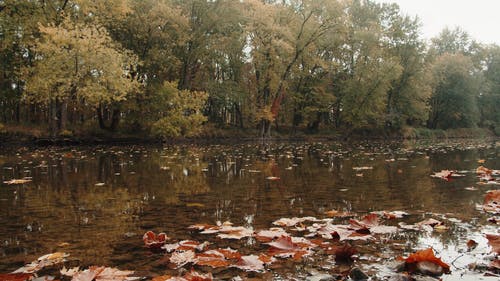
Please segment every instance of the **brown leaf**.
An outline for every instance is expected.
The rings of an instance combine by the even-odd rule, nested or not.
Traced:
[[[447,181],[450,181],[453,175],[454,171],[448,170],[443,170],[439,172],[435,172],[431,177],[439,178],[443,179]]]
[[[484,200],[483,209],[485,212],[494,213],[492,214],[500,213],[500,190],[491,190],[486,193]]]
[[[486,234],[486,237],[488,240],[489,245],[492,247],[492,252],[494,252],[498,254],[500,254],[500,235]]]
[[[8,274],[0,274],[0,280],[5,281],[27,281],[32,279],[32,274],[26,273],[12,273]]]
[[[264,263],[260,258],[259,256],[253,255],[249,255],[247,256],[242,256],[238,262],[234,265],[234,267],[247,271],[251,271],[260,272],[264,271]]]
[[[168,238],[165,233],[160,233],[157,235],[153,232],[152,231],[148,231],[143,235],[143,239],[145,246],[151,249],[158,249],[162,247],[166,242]]]
[[[349,263],[353,261],[353,260],[352,256],[356,254],[357,250],[349,244],[344,244],[346,245],[332,247],[332,250],[335,256],[335,261],[338,263]]]
[[[432,248],[428,248],[428,249],[418,251],[412,254],[404,260],[407,265],[413,266],[417,266],[417,263],[424,262],[428,262],[433,263],[442,267],[445,273],[449,273],[450,271],[450,266],[442,261],[441,259],[436,257]]]
[[[2,182],[8,185],[15,185],[28,183],[32,181],[31,179],[13,179],[11,180]]]
[[[282,236],[271,243],[266,243],[272,247],[268,251],[269,255],[284,258],[291,257],[295,260],[300,260],[303,256],[311,254],[307,247],[311,244],[305,245],[302,243],[294,243],[291,237],[287,236]]]
[[[204,266],[202,265],[213,267],[211,268],[225,267],[229,266],[231,263],[227,260],[226,259],[224,254],[216,250],[210,250],[196,255],[196,259],[195,264]]]
[[[467,245],[466,243],[468,250],[469,251],[470,251],[477,247],[478,243],[475,241],[471,239],[472,240],[468,240]]]
[[[164,275],[162,276],[157,276],[151,279],[153,280],[150,281],[166,281],[170,279],[172,277],[169,275]]]
[[[192,271],[187,273],[182,277],[187,281],[212,281],[213,279],[212,275],[211,273],[203,274],[190,270]]]

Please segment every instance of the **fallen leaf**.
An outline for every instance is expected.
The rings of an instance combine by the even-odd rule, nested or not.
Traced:
[[[231,263],[227,260],[226,259],[224,254],[216,250],[210,250],[205,252],[204,252],[197,255],[196,256],[195,264],[203,266],[209,266],[213,268],[224,267],[228,267]]]
[[[368,170],[372,170],[374,168],[370,166],[364,166],[362,167],[353,167],[352,169],[356,171]]]
[[[428,219],[417,223],[415,224],[419,226],[423,226],[427,225],[432,227],[435,228],[436,226],[443,225],[443,222],[437,220],[432,218],[430,218]]]
[[[477,242],[471,239],[472,240],[468,240],[466,244],[468,249],[468,251],[470,251],[476,248],[478,244]]]
[[[49,254],[39,257],[37,260],[30,263],[14,271],[13,273],[34,273],[46,267],[65,262],[65,258],[69,256],[69,254],[64,253],[60,252],[56,252],[56,253]]]
[[[338,263],[350,263],[354,260],[352,256],[356,254],[357,250],[349,244],[344,244],[346,245],[339,246],[335,246],[330,250],[335,256],[335,261]]]
[[[143,235],[143,239],[145,246],[151,249],[158,249],[162,247],[166,242],[168,238],[166,234],[164,233],[160,233],[157,235],[153,232],[152,231],[148,231]]]
[[[500,270],[500,259],[496,259],[494,260],[489,264],[490,268],[497,269],[495,270]]]
[[[495,214],[500,213],[500,190],[491,190],[489,191],[488,191],[484,199],[483,208],[484,211],[486,212]]]
[[[186,281],[212,281],[213,279],[213,277],[211,273],[203,274],[196,272],[193,270],[189,271],[191,272],[186,273],[183,277]]]
[[[32,181],[31,179],[13,179],[11,180],[2,182],[8,185],[15,185],[28,183]]]
[[[442,261],[441,259],[436,257],[432,248],[428,248],[428,249],[418,251],[412,254],[404,260],[406,264],[410,269],[410,271],[417,270],[419,269],[414,267],[419,267],[418,263],[424,262],[428,263],[427,262],[435,264],[443,268],[443,272],[445,273],[449,273],[450,271],[450,266]]]
[[[27,281],[32,279],[32,274],[26,273],[11,273],[7,274],[0,274],[0,280],[5,281]]]
[[[239,260],[233,267],[243,270],[248,271],[260,272],[264,271],[264,262],[258,257],[260,256],[253,255],[250,255],[246,256],[242,256]]]
[[[274,239],[283,236],[289,236],[289,234],[282,228],[271,228],[268,230],[262,230],[256,233],[255,237],[258,241],[263,242],[270,242]]]
[[[87,269],[83,271],[80,271],[74,274],[71,281],[108,281],[135,280],[139,280],[139,277],[128,277],[135,273],[132,271],[123,271],[115,268],[95,266],[92,266]]]
[[[492,247],[492,252],[494,252],[498,254],[500,254],[500,235],[488,234],[486,234],[486,237],[488,240],[489,245]]]
[[[274,226],[275,225],[286,227],[289,227],[294,226],[300,223],[302,223],[306,221],[317,221],[319,220],[314,217],[305,217],[299,218],[296,217],[292,218],[280,218],[280,219],[273,222]]]
[[[195,252],[191,250],[187,250],[187,251],[174,251],[170,257],[169,261],[174,264],[178,266],[176,267],[179,268],[183,266],[188,263],[195,263],[196,261],[196,257]]]
[[[311,254],[311,252],[308,248],[312,243],[308,245],[304,245],[304,243],[295,243],[292,241],[292,237],[288,236],[282,236],[271,243],[266,243],[270,246],[268,253],[273,256],[284,258],[292,257],[294,260],[298,261],[304,256]]]
[[[447,181],[450,181],[452,176],[453,176],[454,172],[455,171],[447,170],[443,170],[439,172],[435,172],[431,177],[439,178],[443,179]]]
[[[205,205],[201,203],[198,203],[194,202],[192,203],[186,203],[186,207],[195,207],[200,208],[205,207]]]
[[[68,276],[71,277],[73,276],[80,271],[80,269],[79,267],[75,267],[70,269],[66,269],[64,266],[63,269],[60,270],[60,274],[64,276]]]
[[[169,275],[162,275],[164,276],[159,276],[153,277],[151,281],[166,281],[170,279],[172,277]]]
[[[331,211],[326,211],[324,214],[329,217],[351,217],[355,215],[355,214],[347,212],[343,212],[335,210],[329,210]]]

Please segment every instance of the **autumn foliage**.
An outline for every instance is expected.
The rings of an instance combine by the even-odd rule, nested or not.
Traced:
[[[443,270],[444,273],[450,273],[450,266],[442,261],[441,259],[436,257],[432,248],[427,249],[418,251],[403,259],[405,263],[406,267],[408,271],[413,272],[418,271],[418,267],[419,263],[428,262],[440,266]]]

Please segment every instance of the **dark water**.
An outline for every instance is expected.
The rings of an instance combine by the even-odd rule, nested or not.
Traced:
[[[0,162],[2,181],[0,185],[0,273],[10,272],[42,255],[57,251],[67,252],[82,265],[103,265],[144,272],[149,276],[174,272],[161,261],[162,254],[152,253],[143,247],[142,236],[146,231],[164,232],[175,241],[183,239],[210,240],[225,247],[230,244],[187,230],[188,226],[197,223],[214,223],[227,221],[259,230],[271,227],[273,221],[283,217],[313,216],[324,219],[324,212],[333,209],[353,212],[362,215],[372,211],[393,210],[406,211],[411,215],[397,222],[414,223],[430,217],[442,220],[450,228],[444,232],[397,234],[376,243],[361,245],[356,265],[372,275],[383,279],[394,274],[389,265],[396,256],[406,256],[415,250],[432,246],[445,262],[452,263],[452,274],[443,276],[443,280],[496,280],[497,277],[484,277],[482,271],[468,269],[469,263],[486,264],[491,257],[484,233],[498,233],[498,227],[485,220],[489,217],[475,207],[483,202],[485,192],[499,185],[480,185],[474,171],[480,165],[500,170],[500,146],[493,141],[465,141],[445,143],[363,143],[351,144],[329,143],[278,143],[266,144],[150,146],[124,146],[49,148],[0,148]],[[336,265],[325,257],[301,263],[286,263],[271,269],[265,274],[254,273],[253,277],[265,279],[301,279],[314,272],[333,273]],[[464,171],[465,177],[448,182],[430,177],[432,172],[448,169]],[[230,246],[251,254],[252,246],[246,241],[232,241]],[[248,274],[238,270],[218,271],[213,274],[222,278]],[[7,185],[3,181],[31,177],[32,182],[19,185]],[[473,252],[467,252],[466,241],[473,239],[480,244]],[[276,181],[267,180],[269,176],[281,177]],[[356,171],[355,167],[372,167]],[[485,160],[485,164],[478,164],[479,159]]]

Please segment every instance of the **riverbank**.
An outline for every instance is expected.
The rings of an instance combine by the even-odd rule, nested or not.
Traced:
[[[224,143],[270,141],[349,141],[372,140],[386,141],[395,140],[415,140],[464,139],[498,138],[493,131],[482,128],[465,128],[445,130],[433,130],[425,128],[405,128],[400,131],[391,133],[381,130],[370,130],[347,132],[340,130],[326,130],[320,133],[306,133],[302,131],[292,131],[283,129],[272,133],[271,137],[265,139],[258,137],[258,131],[254,129],[227,129],[213,128],[206,130],[199,136],[187,138],[160,139],[143,132],[131,133],[101,131],[97,132],[73,134],[70,130],[52,138],[47,130],[28,126],[5,126],[0,129],[0,145],[31,145],[35,146],[64,145],[89,145],[122,144],[149,144],[172,143]]]

